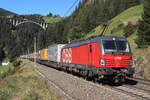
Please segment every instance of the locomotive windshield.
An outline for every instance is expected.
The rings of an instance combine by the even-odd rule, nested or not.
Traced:
[[[125,53],[130,53],[130,50],[129,45],[127,41],[117,40],[103,40],[102,44],[103,42],[104,53],[107,54],[125,54],[123,53],[127,54]]]

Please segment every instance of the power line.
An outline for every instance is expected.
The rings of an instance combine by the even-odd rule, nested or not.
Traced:
[[[74,7],[79,0],[76,0],[67,11],[64,15],[64,17],[68,14],[70,10]]]

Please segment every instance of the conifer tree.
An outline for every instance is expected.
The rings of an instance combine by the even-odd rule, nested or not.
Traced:
[[[150,0],[144,0],[144,12],[142,16],[142,21],[140,21],[139,29],[138,30],[138,35],[137,33],[138,37],[137,39],[136,42],[139,48],[140,47],[144,47],[142,46],[147,47],[149,44],[150,46]]]

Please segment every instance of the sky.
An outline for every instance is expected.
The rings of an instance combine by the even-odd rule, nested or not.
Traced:
[[[75,9],[78,4],[81,0],[77,0],[79,1],[73,6],[71,10],[69,10],[69,8],[74,4],[76,0],[0,0],[1,1],[0,4],[0,8],[2,8],[13,12],[19,14],[23,15],[28,14],[37,14],[46,15],[50,12],[56,15],[57,14],[63,17],[69,16]],[[69,11],[68,13],[68,9]]]

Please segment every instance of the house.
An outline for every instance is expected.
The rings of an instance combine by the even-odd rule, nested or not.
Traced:
[[[7,61],[3,61],[5,62],[2,62],[2,66],[5,66],[9,64],[11,62]]]

